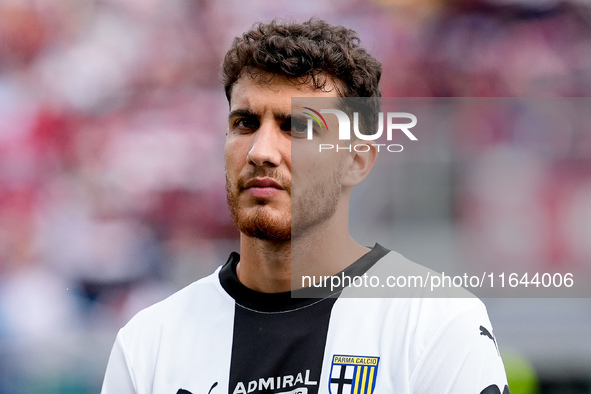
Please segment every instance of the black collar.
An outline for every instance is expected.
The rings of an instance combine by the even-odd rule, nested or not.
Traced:
[[[315,303],[322,299],[338,297],[343,289],[342,287],[334,289],[320,288],[309,288],[299,289],[292,292],[272,293],[262,293],[251,289],[242,284],[237,278],[236,269],[238,263],[240,259],[240,254],[232,251],[226,263],[219,272],[219,276],[220,282],[225,291],[240,305],[247,308],[262,312],[281,312],[293,310],[305,307]],[[343,275],[352,278],[357,276],[361,276],[371,268],[375,263],[389,252],[389,250],[376,243],[371,250],[337,275]]]

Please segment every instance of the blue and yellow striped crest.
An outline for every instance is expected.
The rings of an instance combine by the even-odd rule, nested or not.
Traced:
[[[378,369],[379,357],[354,356],[348,355],[334,355],[333,357],[329,381],[329,392],[332,394],[372,394],[375,387]]]

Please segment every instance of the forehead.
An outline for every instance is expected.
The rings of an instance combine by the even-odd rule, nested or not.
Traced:
[[[298,84],[282,76],[273,74],[263,73],[255,76],[244,75],[239,78],[231,90],[230,103],[230,109],[242,108],[265,107],[270,107],[281,108],[286,112],[291,106],[291,97],[339,97],[336,85],[331,78],[328,80],[324,89],[317,89],[311,83]]]

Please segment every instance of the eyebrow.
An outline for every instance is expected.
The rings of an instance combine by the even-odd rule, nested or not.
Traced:
[[[229,119],[235,117],[259,117],[259,115],[253,111],[249,109],[237,109],[232,111],[231,111],[228,116]]]
[[[234,118],[232,117],[260,118],[261,114],[246,108],[239,108],[230,112],[228,116],[229,119]],[[274,112],[274,119],[282,121],[286,121],[291,119],[291,114],[283,112]]]

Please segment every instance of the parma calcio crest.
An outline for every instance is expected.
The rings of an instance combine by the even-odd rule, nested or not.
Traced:
[[[372,394],[374,390],[378,373],[379,357],[358,356],[348,355],[334,355],[332,360],[331,371],[329,379],[329,392],[332,394]]]

